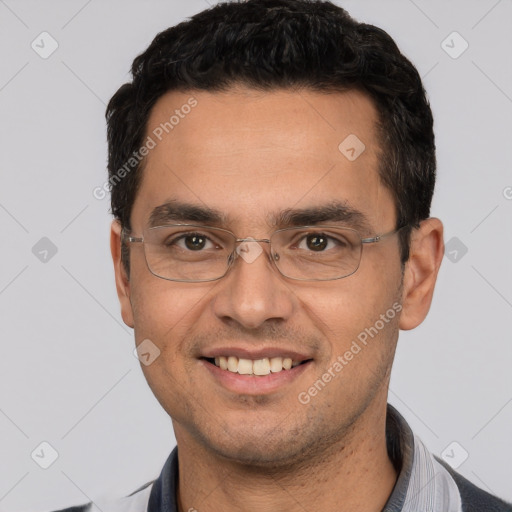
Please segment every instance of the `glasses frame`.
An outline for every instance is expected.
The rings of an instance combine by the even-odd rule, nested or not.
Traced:
[[[339,280],[353,275],[358,269],[361,263],[364,245],[377,243],[396,234],[408,225],[405,225],[390,231],[370,237],[362,238],[359,232],[355,229],[344,226],[312,225],[296,226],[278,229],[271,234],[269,239],[255,239],[251,237],[239,238],[232,232],[223,228],[198,224],[179,223],[175,224],[168,224],[150,227],[144,231],[168,227],[180,227],[201,228],[203,229],[221,231],[230,235],[234,238],[235,246],[232,252],[228,257],[228,262],[226,270],[221,276],[215,278],[195,280],[175,279],[163,277],[155,273],[151,268],[147,259],[146,249],[144,243],[144,236],[140,237],[131,236],[124,227],[121,232],[121,241],[130,244],[135,244],[142,243],[146,265],[151,274],[161,279],[176,282],[184,282],[191,283],[216,281],[225,277],[232,267],[238,256],[236,249],[237,244],[245,242],[257,242],[268,243],[270,252],[269,258],[274,264],[274,266],[281,275],[289,279],[300,281],[309,281],[318,282]],[[285,274],[280,270],[272,253],[271,238],[277,233],[290,230],[298,230],[307,228],[320,229],[344,229],[352,231],[357,234],[361,242],[361,247],[358,265],[351,273],[340,277],[325,279],[311,279],[291,277]]]

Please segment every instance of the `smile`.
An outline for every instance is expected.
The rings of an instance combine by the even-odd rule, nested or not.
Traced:
[[[290,370],[290,369],[305,363],[310,360],[299,361],[295,361],[288,357],[268,357],[256,359],[239,358],[235,356],[220,356],[213,358],[205,358],[208,362],[223,370],[241,375],[265,376],[273,373],[277,373]]]

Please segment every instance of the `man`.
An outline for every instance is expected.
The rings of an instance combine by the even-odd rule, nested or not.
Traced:
[[[512,511],[512,506],[473,485],[428,451],[397,411],[387,403],[387,391],[399,330],[415,329],[427,316],[443,252],[443,228],[440,220],[428,217],[435,179],[435,151],[432,116],[418,73],[383,30],[357,22],[333,3],[299,0],[252,0],[242,3],[222,3],[159,35],[133,63],[133,82],[120,87],[107,108],[112,214],[111,247],[123,320],[134,332],[144,374],[157,399],[172,419],[177,443],[158,479],[116,503],[96,506],[102,510],[231,512],[236,511],[436,511]]]

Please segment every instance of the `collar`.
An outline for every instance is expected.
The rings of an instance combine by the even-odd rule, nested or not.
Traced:
[[[386,435],[388,453],[399,474],[393,490],[382,512],[462,512],[461,499],[457,485],[449,473],[428,450],[419,437],[414,434],[406,421],[393,406],[387,404]]]

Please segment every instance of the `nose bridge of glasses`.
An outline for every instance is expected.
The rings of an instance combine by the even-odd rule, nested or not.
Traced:
[[[236,247],[232,252],[229,260],[231,264],[237,257],[241,257],[246,263],[252,263],[263,253],[267,252],[261,244],[262,243],[266,243],[270,244],[270,239],[257,239],[250,237],[245,238],[236,238],[235,243]]]
[[[256,239],[251,237],[247,237],[245,238],[236,238],[235,243],[252,242],[261,242],[270,243],[270,239]]]

